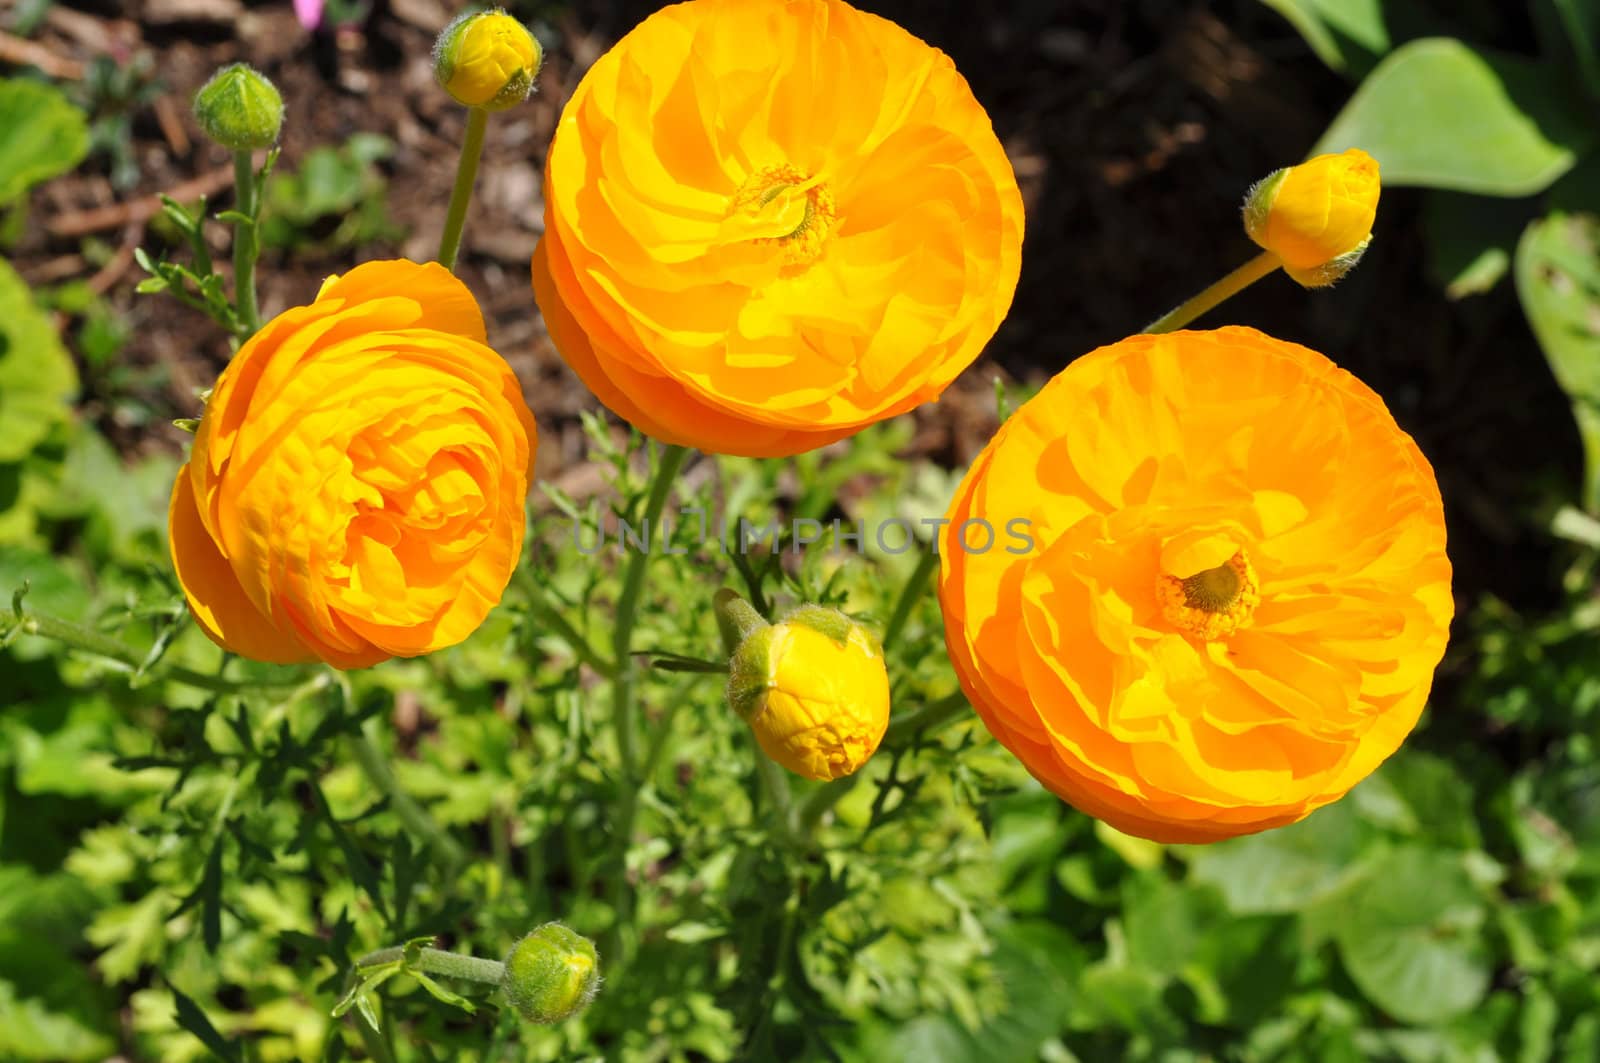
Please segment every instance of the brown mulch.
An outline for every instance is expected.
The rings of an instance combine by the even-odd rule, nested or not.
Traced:
[[[994,376],[1038,381],[1090,348],[1122,337],[1251,254],[1235,208],[1251,181],[1304,155],[1350,90],[1318,62],[1286,24],[1257,0],[858,0],[949,52],[989,110],[1022,184],[1029,215],[1023,274],[1012,313],[984,357],[935,405],[918,410],[910,456],[956,465],[968,461],[995,428]],[[228,344],[203,317],[165,298],[136,296],[132,247],[152,241],[148,219],[155,194],[214,191],[213,206],[227,207],[228,157],[195,130],[186,101],[219,64],[243,58],[265,71],[282,90],[288,109],[281,166],[293,167],[310,149],[365,131],[385,134],[397,147],[384,164],[390,214],[409,234],[393,244],[363,247],[362,257],[430,257],[436,245],[465,115],[432,84],[429,45],[456,5],[439,0],[376,0],[364,25],[312,36],[297,25],[288,2],[242,4],[235,0],[106,0],[54,7],[31,39],[0,38],[0,73],[28,62],[70,82],[97,55],[153,54],[164,95],[133,115],[138,186],[114,190],[103,157],[33,192],[28,230],[7,255],[34,284],[88,280],[133,326],[125,362],[158,370],[147,423],[119,423],[113,405],[88,395],[85,408],[125,453],[183,445],[167,419],[194,414],[196,390],[209,384],[228,356]],[[1451,509],[1452,552],[1468,593],[1488,587],[1516,600],[1549,583],[1547,539],[1521,515],[1536,480],[1577,477],[1571,420],[1506,286],[1489,295],[1451,305],[1429,276],[1417,191],[1389,190],[1368,262],[1336,290],[1308,294],[1273,276],[1202,324],[1245,323],[1322,350],[1375,387],[1434,462]],[[613,2],[512,4],[550,46],[538,93],[527,105],[494,118],[460,270],[485,307],[492,342],[516,367],[541,426],[541,473],[551,477],[583,460],[577,413],[595,401],[559,360],[534,311],[526,267],[540,228],[542,157],[561,105],[591,61],[656,4]],[[259,269],[264,314],[309,299],[324,275],[350,267],[348,257],[269,254]]]

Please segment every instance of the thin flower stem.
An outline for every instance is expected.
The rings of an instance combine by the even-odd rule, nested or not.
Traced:
[[[898,639],[930,577],[938,569],[939,557],[935,550],[928,550],[921,555],[917,565],[902,587],[882,636],[881,643],[885,650]]]
[[[632,638],[637,616],[638,606],[651,553],[647,548],[630,553],[617,603],[611,659],[615,666],[612,693],[614,724],[625,777],[632,784],[636,765],[633,711],[633,679]],[[659,534],[661,514],[679,471],[690,452],[686,447],[668,445],[662,453],[650,487],[643,516],[646,535]]]
[[[138,671],[147,654],[134,649],[109,636],[78,624],[29,610],[17,628],[20,633],[50,638],[123,667],[131,673]],[[145,673],[145,681],[171,680],[214,693],[231,694],[299,689],[304,682],[304,677],[282,680],[233,680],[198,672],[178,665],[163,665]]]
[[[954,720],[970,714],[971,710],[965,694],[959,690],[949,696],[891,720],[882,743],[883,748],[892,749],[907,743],[926,731],[935,730]]]
[[[925,732],[937,729],[971,712],[965,693],[958,691],[942,699],[892,719],[880,746],[880,753],[903,747]],[[807,841],[813,836],[824,815],[852,790],[861,776],[859,772],[830,781],[808,793],[795,810],[794,820],[799,837]]]
[[[468,110],[467,126],[462,145],[454,184],[439,248],[438,261],[448,269],[454,272],[462,239],[466,216],[472,195],[483,147],[489,112],[482,107],[473,107]]]
[[[494,985],[502,984],[505,969],[503,962],[426,947],[418,951],[415,969],[427,974],[459,978]],[[397,946],[374,951],[356,960],[355,967],[357,971],[404,962],[407,949]]]
[[[369,1057],[375,1063],[394,1063],[394,1058],[382,1034],[370,1027],[365,1020],[359,1016],[354,1016],[352,1019]]]
[[[243,333],[240,339],[247,339],[259,329],[259,311],[255,279],[255,265],[259,256],[258,227],[260,190],[250,150],[242,150],[234,152],[235,183],[235,210],[251,220],[235,225],[233,237],[233,252],[235,276],[235,308]]]
[[[621,955],[625,924],[632,923],[632,894],[626,876],[626,855],[630,845],[638,807],[638,789],[644,782],[638,772],[633,682],[636,670],[632,652],[632,638],[650,555],[648,548],[634,551],[630,555],[617,602],[611,656],[614,668],[611,678],[612,714],[621,769],[619,793],[612,840],[614,852],[609,863],[608,893],[615,920],[607,931],[602,952]],[[690,453],[689,448],[672,445],[663,450],[649,488],[643,518],[647,536],[660,533],[660,517],[678,473]]]
[[[529,570],[524,567],[517,570],[516,579],[526,595],[531,610],[568,644],[579,659],[605,678],[613,678],[617,672],[615,662],[606,660],[571,623],[548,598],[544,590]]]
[[[771,825],[773,833],[782,844],[791,845],[795,843],[794,816],[788,778],[783,768],[770,759],[764,752],[758,749],[754,757],[764,790],[771,805],[775,823]]]
[[[1154,334],[1170,332],[1184,327],[1200,316],[1280,267],[1281,262],[1274,253],[1264,251],[1144,328],[1143,334]]]
[[[369,719],[352,740],[357,759],[368,780],[389,799],[394,810],[410,831],[427,842],[445,864],[447,877],[466,862],[466,854],[459,843],[452,837],[401,787],[375,737],[375,727]]]

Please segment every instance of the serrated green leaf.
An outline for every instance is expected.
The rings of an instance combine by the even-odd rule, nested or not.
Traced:
[[[1592,512],[1600,511],[1600,215],[1554,213],[1528,226],[1518,246],[1515,266],[1518,293],[1528,320],[1556,379],[1571,402],[1587,459],[1583,503]]]
[[[50,1010],[39,1001],[20,997],[11,983],[0,981],[0,1059],[20,1061],[48,1061],[52,1063],[71,1063],[75,1061],[104,1059],[115,1050],[115,1042],[109,1037],[88,1027],[75,1017]]]
[[[18,79],[0,79],[0,205],[5,205],[20,196],[31,186],[69,171],[85,158],[89,145],[88,125],[83,112],[71,104],[60,90],[46,84]]]
[[[1394,51],[1370,73],[1316,145],[1313,154],[1363,148],[1379,161],[1385,185],[1433,187],[1496,196],[1525,196],[1541,191],[1572,167],[1578,156],[1595,144],[1596,130],[1573,112],[1559,69],[1475,48],[1453,38],[1430,38],[1412,42]]]

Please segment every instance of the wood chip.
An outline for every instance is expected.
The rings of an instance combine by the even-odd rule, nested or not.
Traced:
[[[55,216],[46,222],[45,229],[55,237],[76,237],[146,221],[162,209],[161,195],[152,195],[102,208],[69,212]],[[208,198],[231,186],[234,179],[233,166],[229,166],[206,173],[172,188],[166,194],[181,203],[191,202],[203,196]]]
[[[0,31],[0,61],[23,66],[33,66],[52,78],[71,80],[81,80],[85,74],[85,64],[76,60],[59,56],[43,45]]]

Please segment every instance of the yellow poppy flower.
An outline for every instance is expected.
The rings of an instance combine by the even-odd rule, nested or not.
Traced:
[[[439,265],[379,260],[326,281],[313,304],[280,313],[242,346],[218,380],[200,421],[190,461],[178,473],[170,505],[170,550],[196,622],[221,647],[252,659],[282,663],[322,660],[341,668],[365,667],[392,656],[415,656],[462,641],[498,602],[520,556],[537,435],[533,419],[510,367],[488,346],[479,307],[465,286]]]
[[[964,689],[991,732],[1053,792],[1125,833],[1164,842],[1206,842],[1293,822],[1342,795],[1391,755],[1416,723],[1446,643],[1453,607],[1441,500],[1431,467],[1372,391],[1314,351],[1242,328],[1131,337],[1077,359],[1005,423],[958,487],[941,543],[940,593],[948,647]],[[993,526],[1022,520],[1032,547],[996,547],[977,520]]]
[[[553,341],[578,376],[617,414],[657,439],[723,453],[771,457],[804,452],[933,399],[977,356],[1008,310],[1018,276],[1024,213],[1014,175],[986,114],[949,58],[894,24],[836,0],[690,0],[652,14],[591,67],[564,108],[547,161],[545,230],[533,259],[533,286]]]

